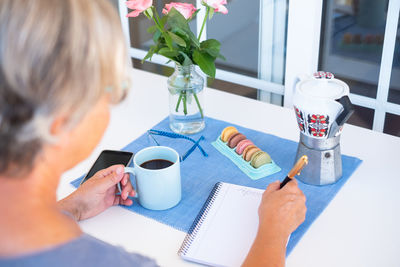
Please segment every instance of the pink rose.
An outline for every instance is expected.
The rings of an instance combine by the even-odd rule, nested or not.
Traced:
[[[215,12],[218,12],[223,14],[227,14],[228,12],[227,8],[224,5],[228,4],[226,0],[203,0],[203,4],[204,4],[214,9]]]
[[[129,9],[133,9],[135,11],[129,12],[131,13],[127,14],[127,17],[136,17],[141,13],[152,6],[152,0],[133,0],[129,1],[126,1],[126,5]]]
[[[171,2],[170,4],[166,4],[164,9],[162,11],[163,14],[168,14],[171,8],[173,7],[185,17],[185,19],[187,19],[191,18],[194,13],[195,13],[196,9],[192,4],[184,3]]]

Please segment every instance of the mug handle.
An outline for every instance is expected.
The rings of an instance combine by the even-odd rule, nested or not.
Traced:
[[[137,184],[136,173],[134,169],[134,167],[125,167],[124,170],[125,173],[128,173],[133,174],[135,182],[135,184],[134,189],[136,193],[134,197],[134,198],[138,198],[139,196],[138,197]]]
[[[335,100],[340,103],[343,107],[343,111],[340,113],[336,119],[336,122],[339,127],[343,126],[346,121],[347,123],[347,121],[354,112],[355,111],[354,107],[349,98],[347,95]]]

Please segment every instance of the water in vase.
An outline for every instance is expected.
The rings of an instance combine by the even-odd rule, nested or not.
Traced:
[[[203,88],[201,85],[197,88],[182,90],[178,90],[174,93],[170,92],[169,96],[170,118],[170,127],[174,132],[184,134],[193,134],[198,132],[204,129],[205,125],[204,118],[203,95]]]

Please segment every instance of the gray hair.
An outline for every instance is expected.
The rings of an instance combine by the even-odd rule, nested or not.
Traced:
[[[113,88],[111,98],[116,102],[123,96],[123,83],[128,81],[128,58],[123,35],[116,11],[107,0],[32,0],[1,0],[0,7],[0,174],[15,174],[17,170],[30,169],[45,143],[53,140],[48,129],[56,112],[65,112],[71,114],[68,122],[71,127],[81,120],[90,109],[106,92],[106,88]]]

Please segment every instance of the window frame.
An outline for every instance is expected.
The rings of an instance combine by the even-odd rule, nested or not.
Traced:
[[[317,71],[318,66],[321,25],[322,25],[322,18],[323,0],[308,0],[307,5],[299,1],[290,1],[289,9],[288,38],[285,87],[285,107],[292,107],[292,100],[294,87],[298,73],[312,73]],[[400,9],[400,0],[389,0],[381,62],[379,68],[377,92],[376,98],[368,97],[351,93],[349,97],[354,104],[374,110],[373,127],[372,129],[379,132],[383,132],[385,124],[386,113],[391,113],[396,115],[400,115],[400,105],[388,101],[388,97],[391,79],[393,72],[392,68]],[[334,60],[340,60],[341,65],[347,69],[352,62],[352,71],[357,70],[357,64],[348,59],[337,57]]]
[[[284,95],[284,86],[281,84],[275,83],[265,79],[256,78],[232,72],[216,68],[216,79],[233,83],[244,86],[253,88],[270,93],[276,94],[282,96]],[[125,4],[125,0],[119,0],[118,4],[122,27],[129,49],[129,53],[132,58],[138,59],[142,59],[146,55],[147,51],[141,49],[135,48],[130,46],[130,40],[129,21],[126,16],[128,12]],[[173,67],[175,65],[171,62],[167,64],[165,58],[159,55],[153,55],[151,63],[154,63],[165,66]],[[205,10],[202,8],[200,12],[196,15],[197,31],[200,30],[203,19],[205,15]],[[207,23],[202,35],[202,40],[207,39]],[[202,0],[196,0],[196,7],[200,9]],[[273,2],[277,0],[275,0],[268,0]],[[265,0],[261,0],[260,3],[261,3]]]
[[[260,0],[260,15],[259,74],[259,78],[252,77],[220,69],[216,70],[216,78],[224,81],[258,89],[258,99],[280,105],[280,98],[284,96],[283,107],[293,108],[293,94],[298,75],[305,73],[313,73],[318,70],[318,65],[320,54],[320,43],[323,8],[323,0],[313,0],[301,1],[289,0],[287,6],[288,10],[286,43],[286,61],[278,63],[278,66],[284,64],[284,80],[282,75],[277,77],[264,66],[269,66],[273,60],[274,52],[269,45],[277,33],[286,27],[286,25],[275,24],[273,19],[283,15],[276,6],[282,4],[282,0]],[[388,98],[397,30],[400,8],[400,0],[389,0],[383,47],[376,98],[373,98],[351,93],[350,98],[355,105],[374,109],[373,130],[383,132],[384,128],[386,113],[400,115],[400,105],[388,102]],[[130,44],[129,20],[126,16],[128,12],[124,0],[118,0],[122,27],[128,44]],[[128,46],[131,58],[142,59],[147,51]],[[159,55],[153,55],[152,63],[173,67],[173,63],[165,63],[165,58]],[[205,14],[204,8],[197,14],[197,32],[201,28],[201,24]],[[196,0],[196,6],[201,8],[201,0]],[[202,40],[207,38],[206,29],[203,33]],[[282,55],[285,51],[281,50],[277,55]]]

